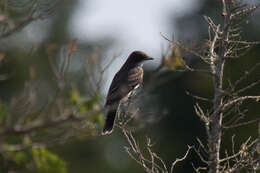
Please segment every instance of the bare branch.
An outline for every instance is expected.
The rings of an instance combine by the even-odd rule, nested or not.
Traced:
[[[243,8],[243,6],[239,7],[243,9],[238,10],[236,11],[238,12],[232,13],[231,18],[234,18],[232,19],[237,18],[242,16],[246,16],[252,14],[252,12],[253,12],[260,7],[260,4],[256,4],[258,5],[255,5],[251,7]],[[244,7],[246,7],[245,5]]]
[[[41,143],[33,143],[29,144],[14,144],[0,145],[0,151],[3,152],[13,152],[26,150],[32,148],[40,148],[45,147],[48,145]]]
[[[35,13],[38,7],[37,1],[34,2],[27,17],[21,19],[15,23],[13,27],[9,29],[9,28],[4,32],[0,34],[0,39],[6,38],[7,37],[15,33],[20,31],[21,30],[29,24],[34,21],[38,20],[42,20],[47,18],[52,14],[56,11],[55,10],[61,1],[62,0],[58,0],[56,3],[55,1],[53,6],[52,4],[52,8],[51,8],[47,11],[43,13],[41,13],[37,15],[35,15]]]
[[[72,113],[67,115],[66,114],[62,115],[57,118],[49,120],[38,119],[34,121],[29,123],[29,124],[24,126],[20,126],[10,127],[5,129],[0,132],[0,138],[1,136],[12,135],[23,135],[29,133],[30,133],[38,129],[43,129],[56,126],[60,124],[64,123],[68,121],[81,121],[87,117],[95,115],[102,112],[104,110],[97,110],[95,111],[89,111],[88,113],[81,115],[76,115]]]
[[[236,95],[237,94],[241,93],[247,90],[252,88],[257,85],[260,84],[260,79],[258,80],[254,82],[253,82],[245,87],[240,89],[236,91]]]
[[[186,91],[186,94],[198,100],[205,101],[211,103],[212,103],[212,99],[211,101],[210,99],[199,96],[191,94],[190,92]]]
[[[216,58],[216,54],[214,50],[215,50],[215,45],[217,40],[219,36],[218,35],[220,29],[220,25],[218,25],[216,29],[215,35],[213,41],[211,43],[210,48],[210,52],[209,50],[210,54],[210,66],[212,74],[215,75],[216,73],[216,68],[215,63],[217,56]]]
[[[186,159],[190,151],[193,147],[192,146],[188,146],[188,149],[185,154],[182,158],[178,158],[173,162],[171,166],[170,173],[173,173],[173,170],[175,166],[177,163],[182,161]]]
[[[196,173],[200,173],[201,170],[207,170],[207,168],[205,167],[201,167],[195,168],[194,164],[192,162],[192,166]]]
[[[227,129],[234,128],[247,125],[255,123],[259,121],[260,119],[260,118],[259,118],[245,122],[239,123],[232,125],[227,126],[223,126],[224,129]]]
[[[218,27],[220,27],[216,25],[211,18],[207,16],[203,16],[205,20],[206,20],[210,27],[216,34],[216,36],[219,32]]]
[[[201,55],[195,51],[192,50],[184,46],[180,43],[179,42],[175,42],[169,39],[161,33],[160,33],[163,38],[173,44],[178,46],[182,49],[198,57],[200,57],[201,60],[203,60],[203,62],[208,63],[205,59],[206,58],[202,55]]]
[[[209,124],[209,119],[203,111],[201,107],[200,107],[198,103],[196,103],[196,105],[194,107],[196,113],[205,124]]]
[[[211,76],[214,74],[211,72],[212,71],[201,69],[196,69],[192,68],[186,64],[185,64],[184,68],[185,66],[185,70],[187,70],[191,72],[195,72],[207,74]],[[178,71],[183,71],[181,70],[175,70]]]
[[[223,105],[222,110],[224,110],[228,107],[233,105],[239,102],[242,102],[246,100],[250,99],[254,100],[259,101],[260,97],[260,96],[242,96],[244,97],[239,97],[235,99],[231,100],[225,104]]]
[[[260,65],[260,63],[258,63],[254,65],[249,71],[245,71],[244,75],[243,75],[235,82],[234,86],[236,86],[246,79],[248,78],[248,76],[252,74]]]
[[[27,18],[20,21],[15,24],[15,27],[14,27],[6,32],[5,32],[2,34],[0,34],[0,39],[7,37],[13,34],[14,33],[19,31],[29,24],[33,21],[36,20],[31,16],[27,17]]]

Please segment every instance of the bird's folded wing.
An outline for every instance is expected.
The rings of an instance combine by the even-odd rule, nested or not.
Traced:
[[[117,73],[112,81],[108,92],[106,105],[108,105],[115,104],[113,103],[119,101],[126,96],[138,85],[142,82],[143,75],[143,71],[141,67],[137,67],[132,69],[128,72],[128,74]]]
[[[127,94],[127,90],[128,90],[125,85],[126,83],[126,75],[120,72],[118,72],[114,77],[110,86],[107,97],[106,104],[107,105],[115,104],[113,103],[119,101]],[[122,89],[125,88],[127,89]]]

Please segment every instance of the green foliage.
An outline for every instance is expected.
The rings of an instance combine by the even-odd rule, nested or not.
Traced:
[[[74,88],[71,92],[70,101],[73,105],[76,105],[83,102],[84,99],[80,96],[78,91],[75,89]]]
[[[71,92],[71,94],[70,101],[72,105],[79,106],[79,111],[80,113],[84,113],[88,111],[92,110],[97,106],[101,99],[100,96],[97,95],[92,97],[93,98],[87,99],[86,98],[81,96],[77,90],[73,89]]]
[[[44,148],[37,148],[39,149],[33,148],[31,152],[32,152],[32,154],[33,160],[36,166],[37,170],[38,173],[66,173],[67,171],[66,165],[65,161],[61,160],[58,156]]]
[[[8,112],[8,109],[7,105],[4,104],[0,102],[0,124],[1,124],[4,118]]]
[[[72,105],[77,106],[78,106],[79,112],[80,113],[87,113],[85,112],[89,111],[96,109],[94,108],[97,107],[101,100],[101,97],[98,95],[91,97],[93,98],[87,99],[79,94],[78,90],[74,89],[71,92],[70,101]],[[101,126],[104,124],[104,116],[100,113],[99,113],[94,116],[89,117],[88,120],[92,122],[92,123],[96,123]],[[89,128],[94,128],[96,127],[89,126]]]
[[[30,158],[28,154],[24,151],[19,151],[17,152],[8,152],[7,154],[8,156],[13,162],[19,166],[26,165],[30,160]]]
[[[104,118],[103,114],[99,113],[101,114],[96,114],[98,115],[94,116],[93,121],[94,123],[101,124],[103,127],[104,122]]]

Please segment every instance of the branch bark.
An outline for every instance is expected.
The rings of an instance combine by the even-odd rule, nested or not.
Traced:
[[[215,62],[211,62],[211,68],[214,68],[211,70],[216,72],[215,73],[213,77],[214,90],[213,109],[214,109],[213,113],[210,118],[211,119],[209,135],[209,162],[210,160],[209,169],[209,173],[219,173],[220,167],[220,155],[219,157],[221,143],[222,129],[222,125],[223,113],[220,111],[214,111],[217,110],[222,106],[223,102],[223,96],[222,92],[223,88],[223,74],[225,63],[225,58],[226,52],[228,49],[228,40],[230,21],[230,16],[229,7],[228,7],[230,2],[225,0],[222,0],[222,10],[223,22],[221,30],[221,33],[218,37],[220,43],[219,47],[219,51],[217,56]],[[214,47],[213,49],[211,49],[213,54]],[[212,58],[211,61],[214,61],[214,58]],[[212,44],[213,47],[216,44]],[[216,34],[218,34],[217,31]]]

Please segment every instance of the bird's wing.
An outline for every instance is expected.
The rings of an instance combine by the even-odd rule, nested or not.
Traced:
[[[127,73],[129,74],[123,74],[122,72],[118,72],[113,79],[108,92],[107,98],[106,105],[110,105],[120,101],[120,100],[126,96],[138,85],[142,82],[143,75],[143,71],[141,67],[137,67],[132,69]]]
[[[114,102],[120,101],[120,98],[121,100],[123,96],[122,90],[121,92],[123,85],[121,84],[125,83],[125,81],[126,75],[120,72],[120,71],[118,72],[117,72],[113,79],[111,84],[109,88],[109,90],[107,96],[106,105],[110,105],[115,103]]]

